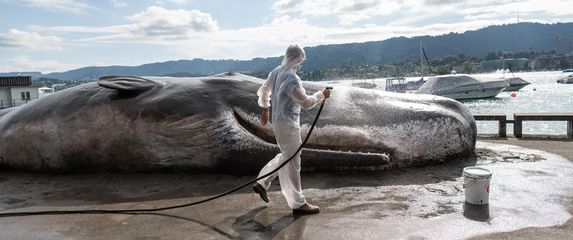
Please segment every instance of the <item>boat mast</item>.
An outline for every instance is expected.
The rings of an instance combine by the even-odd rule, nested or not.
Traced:
[[[428,65],[429,70],[431,74],[435,74],[435,73],[431,66],[424,49],[423,48],[421,42],[420,42],[421,58],[421,62],[423,62],[425,60]]]
[[[421,40],[419,43],[420,51],[420,61],[421,69],[422,79],[424,78],[424,74],[423,59],[422,44]]]

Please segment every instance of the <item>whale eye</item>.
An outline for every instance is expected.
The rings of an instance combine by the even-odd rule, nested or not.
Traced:
[[[103,76],[98,80],[98,84],[103,87],[120,91],[133,92],[140,92],[148,90],[160,84],[149,79],[139,77],[129,76]]]

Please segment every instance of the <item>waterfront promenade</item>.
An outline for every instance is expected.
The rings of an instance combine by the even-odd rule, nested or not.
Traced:
[[[479,239],[570,239],[573,234],[573,223],[570,218],[573,211],[573,188],[557,188],[559,184],[570,185],[571,178],[564,178],[573,167],[573,141],[568,139],[502,138],[479,138],[477,158],[418,168],[408,168],[366,173],[303,173],[303,187],[308,199],[322,207],[321,214],[301,217],[292,215],[276,185],[270,191],[271,202],[268,206],[247,189],[225,198],[197,206],[157,213],[136,215],[83,215],[0,218],[0,239],[7,239],[405,239],[456,239],[472,237]],[[52,209],[125,208],[151,208],[194,201],[230,188],[250,178],[224,175],[156,174],[61,175],[2,173],[0,177],[0,208],[10,211],[27,211]],[[476,164],[485,164],[494,171],[489,211],[492,218],[484,223],[463,217],[463,194],[461,178],[461,168]],[[515,145],[561,155],[568,160],[553,159],[552,155],[547,155],[508,148],[506,144]]]

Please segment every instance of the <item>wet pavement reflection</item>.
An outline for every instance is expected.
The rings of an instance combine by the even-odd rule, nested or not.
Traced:
[[[266,226],[256,220],[255,218],[257,214],[267,207],[262,206],[254,209],[243,215],[236,218],[232,226],[235,231],[239,233],[239,239],[273,239],[284,229],[290,226],[292,226],[288,234],[290,239],[302,239],[305,227],[305,220],[310,216],[287,214],[283,216]]]
[[[477,205],[466,202],[464,202],[463,205],[463,216],[471,220],[483,222],[486,222],[491,220],[489,204],[481,205]]]

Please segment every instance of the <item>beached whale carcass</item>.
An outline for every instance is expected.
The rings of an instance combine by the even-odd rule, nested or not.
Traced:
[[[211,171],[247,174],[255,173],[279,151],[268,126],[260,126],[256,92],[264,80],[240,74],[228,73],[214,76],[194,78],[140,77],[102,77],[99,81],[64,90],[15,108],[0,110],[0,170],[13,170],[43,172],[136,172],[179,171],[202,172]],[[341,170],[354,168],[377,169],[389,167],[426,164],[472,154],[475,148],[476,126],[470,111],[457,101],[432,95],[413,95],[376,91],[350,87],[336,86],[326,103],[316,130],[302,153],[303,168],[318,170]],[[318,108],[301,113],[304,136]],[[303,83],[309,93],[324,88],[321,84]]]

